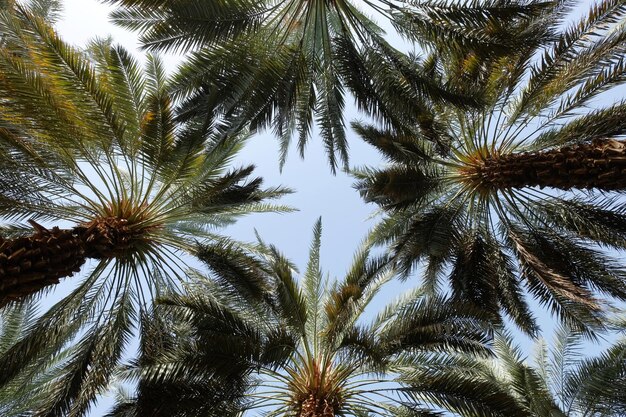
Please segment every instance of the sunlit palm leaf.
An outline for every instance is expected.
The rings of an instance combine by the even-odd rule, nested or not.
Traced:
[[[84,52],[64,43],[46,22],[21,6],[0,11],[0,31],[4,35],[0,53],[0,132],[0,145],[3,180],[14,182],[1,186],[0,215],[3,220],[3,249],[21,234],[23,239],[34,234],[24,229],[22,221],[36,219],[47,227],[57,225],[76,238],[102,226],[118,238],[126,230],[143,230],[143,236],[128,246],[115,237],[109,245],[98,238],[85,238],[76,254],[79,264],[93,257],[84,267],[85,276],[72,292],[32,322],[14,343],[2,351],[0,388],[22,383],[21,372],[41,365],[46,377],[40,378],[43,395],[32,398],[30,412],[43,415],[84,415],[106,388],[126,346],[140,325],[139,317],[155,297],[170,292],[186,280],[185,268],[197,251],[197,242],[219,241],[216,229],[247,213],[290,209],[266,203],[288,191],[279,187],[264,189],[260,178],[250,178],[253,167],[228,168],[246,135],[219,135],[201,125],[175,123],[170,83],[159,57],[149,56],[144,70],[126,50],[105,40],[94,41]],[[64,352],[64,357],[49,373],[44,364]],[[46,229],[34,222],[35,236]],[[38,289],[21,288],[28,294]]]

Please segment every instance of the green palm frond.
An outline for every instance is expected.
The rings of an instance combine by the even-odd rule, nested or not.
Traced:
[[[139,380],[135,396],[118,404],[119,415],[160,394],[153,404],[166,404],[178,392],[186,392],[183,406],[178,410],[167,409],[171,416],[197,415],[215,398],[230,397],[229,404],[243,414],[262,412],[266,415],[332,415],[359,416],[438,415],[429,409],[428,391],[435,388],[424,379],[419,386],[414,378],[415,367],[430,368],[433,378],[452,380],[459,373],[448,366],[435,371],[431,356],[444,361],[454,352],[490,356],[490,321],[482,312],[447,299],[414,299],[422,294],[413,290],[400,301],[386,307],[378,320],[368,324],[364,323],[364,311],[380,287],[391,276],[387,260],[374,258],[366,247],[359,251],[344,280],[337,282],[326,282],[320,266],[321,220],[315,223],[308,263],[300,279],[294,277],[295,268],[272,246],[261,241],[255,255],[232,244],[226,247],[230,257],[216,256],[221,247],[206,248],[203,257],[211,272],[211,277],[199,278],[181,294],[171,294],[162,299],[149,318],[155,324],[143,326],[142,344],[157,347],[147,350],[120,375]],[[473,388],[464,385],[458,392],[470,397]],[[196,394],[208,395],[204,402]],[[208,387],[203,393],[197,386]],[[228,263],[218,260],[228,258]]]
[[[568,374],[566,384],[563,388],[565,401],[570,410],[582,413],[595,413],[609,415],[620,415],[626,411],[626,398],[624,394],[624,389],[626,377],[626,349],[623,339],[598,357],[579,361],[574,371]]]
[[[43,367],[48,379],[41,382],[42,395],[30,402],[31,413],[50,415],[84,415],[106,388],[135,331],[141,326],[139,317],[153,299],[187,282],[186,266],[197,254],[197,244],[222,241],[216,229],[252,212],[289,211],[287,207],[267,203],[289,191],[281,187],[263,188],[262,179],[252,177],[253,167],[228,168],[248,135],[244,133],[225,136],[201,125],[175,122],[170,80],[159,57],[149,55],[144,69],[124,48],[112,45],[109,40],[95,40],[84,52],[65,43],[45,21],[20,5],[0,12],[0,33],[4,34],[0,52],[0,158],[3,162],[0,207],[2,222],[2,262],[10,262],[13,242],[39,242],[39,253],[47,250],[42,239],[51,234],[65,234],[79,248],[69,253],[85,273],[68,295],[29,324],[20,336],[0,354],[0,389],[22,382],[21,373],[65,352],[64,358],[49,372]],[[70,274],[59,264],[60,273],[31,288],[15,274],[1,280],[2,304],[28,295]],[[45,261],[33,250],[29,258],[17,266],[17,271]],[[24,220],[30,220],[35,230],[26,230]],[[17,280],[18,292],[11,290]]]
[[[537,346],[538,357],[535,364],[531,365],[521,353],[520,348],[514,345],[511,335],[502,333],[497,336],[495,342],[496,358],[486,362],[481,372],[510,391],[511,397],[521,406],[528,410],[529,415],[552,415],[568,417],[591,415],[619,416],[624,410],[624,399],[622,394],[624,381],[623,377],[626,370],[623,341],[618,341],[605,351],[594,357],[584,357],[581,350],[584,342],[581,333],[562,327],[555,332],[553,347],[548,351],[544,342],[540,340]]]
[[[451,410],[463,417],[516,415],[523,416],[548,416],[571,417],[590,415],[617,416],[623,414],[624,400],[623,396],[625,363],[623,340],[618,341],[598,355],[584,357],[577,349],[590,342],[584,340],[581,333],[563,327],[556,330],[554,342],[549,350],[543,340],[537,340],[535,362],[529,361],[521,348],[514,343],[512,335],[500,329],[496,333],[493,343],[495,357],[482,358],[472,355],[462,354],[442,356],[429,356],[418,362],[406,359],[400,364],[410,370],[404,377],[411,388],[406,392],[406,396],[429,399],[432,405]]]
[[[57,370],[71,355],[71,348],[56,353],[49,348],[39,360],[19,369],[8,383],[3,383],[0,389],[0,411],[2,415],[14,417],[27,415],[34,405],[43,399],[45,395],[41,388],[55,379]],[[38,315],[37,308],[31,304],[22,304],[5,308],[0,311],[0,354],[5,355],[11,352],[11,348],[22,339],[35,322]]]
[[[198,118],[226,130],[245,125],[253,130],[269,128],[280,138],[282,164],[294,132],[298,134],[298,150],[303,152],[314,122],[318,125],[332,170],[347,165],[348,147],[343,117],[346,92],[353,95],[359,108],[387,124],[411,131],[417,111],[432,100],[466,106],[476,105],[475,96],[459,85],[439,82],[418,57],[404,53],[386,40],[377,18],[389,22],[406,43],[427,45],[443,55],[458,54],[476,55],[481,59],[493,60],[508,55],[523,45],[536,44],[545,37],[544,24],[536,23],[551,11],[556,14],[562,2],[542,1],[480,2],[403,2],[392,0],[370,0],[360,3],[343,0],[338,2],[287,0],[278,2],[220,1],[209,4],[187,1],[108,0],[119,7],[112,14],[113,20],[121,26],[140,32],[144,47],[152,50],[191,51],[191,56],[183,66],[178,87],[182,102],[179,115],[186,120]],[[505,18],[514,25],[499,25],[499,19]],[[455,42],[441,42],[444,38]]]
[[[59,20],[63,13],[63,6],[60,0],[28,0],[25,4],[32,13],[44,19],[50,23],[54,23]]]
[[[505,33],[510,30],[518,37],[532,37],[510,55],[480,56],[478,48],[473,49],[479,64],[476,74],[461,66],[470,63],[456,40],[449,46],[431,43],[430,71],[444,82],[477,85],[483,105],[473,109],[460,109],[441,102],[422,107],[414,133],[355,124],[355,130],[390,162],[380,169],[364,168],[353,170],[357,188],[366,202],[375,202],[387,216],[372,232],[371,241],[389,248],[396,264],[406,276],[422,265],[424,285],[432,289],[448,289],[457,298],[509,316],[523,331],[536,336],[539,327],[526,299],[530,296],[571,327],[592,332],[603,327],[606,299],[626,300],[626,275],[620,263],[603,249],[624,250],[621,228],[623,207],[619,195],[626,187],[620,171],[624,148],[623,103],[606,93],[625,83],[623,59],[626,31],[626,7],[622,1],[607,0],[594,3],[578,22],[567,22],[566,15],[576,1],[533,3],[534,10],[522,11],[513,5],[512,14],[501,15],[508,6],[495,2],[484,11],[478,1],[469,15],[457,14],[443,2],[430,13],[441,20],[441,30],[446,30],[446,15],[454,22],[467,20],[467,27],[457,23],[458,31],[468,29],[480,39],[483,30]],[[424,31],[439,29],[416,23]]]

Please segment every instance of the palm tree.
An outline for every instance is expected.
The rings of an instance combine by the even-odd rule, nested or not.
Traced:
[[[428,396],[449,399],[450,409],[480,409],[482,389],[467,385],[457,390],[449,389],[462,374],[451,368],[445,373],[435,372],[435,364],[445,360],[452,351],[483,356],[489,354],[490,326],[486,316],[472,308],[443,298],[423,299],[418,290],[410,291],[383,308],[370,324],[363,323],[366,308],[373,306],[372,300],[379,290],[393,275],[384,259],[373,258],[365,248],[358,253],[344,280],[333,283],[326,279],[320,268],[321,221],[314,226],[314,236],[306,269],[298,281],[294,276],[294,266],[272,246],[259,242],[262,255],[252,256],[234,246],[206,246],[200,256],[213,272],[213,277],[198,277],[184,294],[170,295],[160,300],[142,337],[140,358],[121,374],[139,382],[135,395],[122,400],[109,416],[156,416],[239,415],[257,412],[269,416],[326,417],[341,416],[435,416],[426,408]],[[419,372],[430,373],[432,384],[422,381],[420,390],[411,387],[412,376]]]
[[[107,0],[121,7],[111,15],[115,22],[132,30],[139,30],[144,47],[153,50],[192,51],[176,82],[178,94],[184,98],[179,117],[208,119],[225,129],[245,123],[255,129],[270,127],[280,137],[282,165],[294,131],[299,133],[298,148],[302,155],[314,122],[318,123],[332,170],[338,165],[337,155],[345,166],[349,157],[343,117],[346,90],[353,94],[358,107],[385,122],[409,129],[427,98],[468,105],[475,102],[467,95],[459,95],[453,87],[439,84],[423,71],[420,59],[414,54],[406,54],[386,40],[378,19],[393,26],[399,36],[412,47],[414,41],[449,39],[456,49],[466,51],[479,50],[490,56],[503,56],[534,37],[533,25],[529,24],[531,17],[540,17],[548,10],[562,7],[562,1],[490,1],[446,4],[440,1],[410,2],[387,0],[348,1],[304,0],[216,2],[149,0]],[[510,26],[492,24],[507,16]]]
[[[482,70],[472,75],[457,66],[463,59],[440,61],[433,54],[431,73],[453,84],[462,75],[482,90],[483,108],[465,111],[439,104],[425,108],[423,118],[433,120],[432,127],[415,136],[356,123],[355,127],[364,139],[382,152],[391,163],[385,168],[356,170],[357,187],[366,201],[377,203],[387,215],[373,233],[372,240],[390,246],[400,268],[406,273],[423,261],[425,285],[436,290],[445,276],[454,296],[509,315],[523,330],[535,335],[538,327],[524,297],[529,294],[574,328],[601,326],[603,301],[596,297],[599,293],[626,300],[626,279],[623,268],[601,248],[626,248],[626,208],[618,196],[626,187],[624,172],[625,142],[620,139],[626,132],[626,104],[603,92],[626,82],[626,7],[621,0],[605,0],[594,4],[582,20],[559,31],[554,19],[544,19],[536,25],[538,44],[531,43],[504,59],[490,59],[473,63]]]
[[[148,56],[145,72],[126,50],[103,41],[94,42],[86,53],[65,44],[46,23],[18,4],[13,10],[0,10],[0,32],[4,36],[0,54],[0,212],[3,223],[0,244],[0,305],[25,298],[82,269],[87,273],[66,297],[40,316],[0,358],[0,387],[8,383],[25,368],[58,352],[80,337],[53,383],[54,389],[39,412],[46,415],[78,415],[84,412],[106,384],[137,324],[138,315],[155,295],[179,285],[199,242],[221,239],[216,230],[244,214],[285,209],[264,202],[287,192],[281,188],[262,189],[260,178],[250,178],[253,166],[227,170],[227,166],[242,145],[243,138],[234,136],[217,141],[208,126],[174,123],[168,78],[158,57]],[[34,231],[22,224],[29,219]]]
[[[585,416],[623,416],[626,411],[626,343],[622,338],[600,354],[586,357],[583,353],[584,341],[580,333],[561,327],[557,331],[550,350],[542,339],[537,344],[534,364],[529,364],[519,347],[515,346],[510,335],[502,332],[496,336],[494,344],[496,354],[495,358],[475,362],[474,366],[468,369],[476,379],[491,385],[494,394],[510,397],[522,409],[526,410],[526,416],[580,417]],[[501,415],[495,410],[491,410],[489,404],[484,404],[484,415]],[[460,413],[465,417],[476,417],[475,412]]]

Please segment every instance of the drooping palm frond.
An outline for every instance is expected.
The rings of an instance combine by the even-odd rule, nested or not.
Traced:
[[[236,416],[239,408],[243,402],[242,391],[242,384],[236,371],[229,378],[213,379],[199,378],[193,363],[190,357],[176,357],[174,352],[193,348],[173,335],[181,331],[184,335],[188,329],[182,328],[165,315],[148,311],[141,317],[142,327],[140,346],[140,356],[135,364],[143,369],[154,369],[154,373],[132,375],[129,381],[138,382],[135,394],[120,392],[115,407],[106,415],[113,416],[198,416]],[[157,367],[165,358],[180,361],[164,368]],[[172,383],[171,373],[175,373],[176,378],[185,380],[185,384]]]
[[[0,354],[4,354],[23,334],[26,327],[29,322],[35,314],[35,308],[31,305],[22,305],[11,308],[0,310]],[[29,380],[26,376],[29,373],[24,369],[19,377],[10,384],[4,385],[0,390],[0,411],[4,416],[17,415],[24,410],[23,406],[24,394],[21,390],[21,385],[18,381],[24,379]]]
[[[537,334],[538,326],[525,300],[529,295],[573,328],[592,330],[603,326],[603,297],[626,300],[624,266],[602,249],[624,249],[621,227],[624,209],[619,193],[624,190],[622,161],[626,148],[622,140],[624,132],[623,104],[604,92],[626,82],[623,60],[626,31],[626,7],[622,1],[607,0],[595,3],[580,20],[561,29],[552,22],[563,21],[564,11],[575,2],[559,2],[530,20],[530,25],[540,33],[534,41],[503,59],[485,58],[480,74],[465,73],[464,78],[480,86],[485,105],[478,109],[460,110],[440,103],[424,107],[421,119],[429,121],[417,135],[358,125],[355,130],[390,161],[388,168],[355,170],[358,188],[365,200],[377,203],[388,216],[374,231],[371,240],[390,247],[399,265],[408,275],[420,262],[424,267],[424,282],[432,289],[440,288],[445,281],[455,297],[510,316],[526,333]],[[433,74],[444,82],[463,81],[455,60],[434,58]],[[516,28],[503,18],[494,22],[499,27]],[[523,26],[519,36],[527,36]]]
[[[280,187],[263,188],[261,178],[251,178],[253,167],[227,169],[245,139],[245,134],[217,138],[207,126],[195,123],[177,124],[174,120],[169,80],[158,57],[149,56],[144,70],[125,49],[98,40],[83,52],[63,42],[46,22],[21,6],[0,11],[0,32],[4,37],[0,52],[0,178],[0,217],[4,223],[0,251],[2,303],[30,294],[72,272],[63,270],[51,277],[47,275],[65,266],[54,256],[65,256],[85,273],[69,294],[30,324],[17,341],[0,354],[0,387],[11,385],[23,370],[63,352],[68,352],[44,385],[50,395],[42,396],[30,411],[35,414],[70,416],[84,414],[106,387],[122,354],[140,323],[139,318],[153,298],[180,285],[186,278],[187,262],[195,256],[197,243],[219,240],[216,229],[248,213],[289,210],[266,202],[289,191]],[[60,234],[69,238],[71,248],[55,246],[49,235]],[[35,233],[24,230],[24,220],[34,220]]]
[[[584,340],[581,333],[562,327],[557,329],[553,342],[549,349],[543,340],[538,341],[536,348],[536,356],[533,364],[529,363],[519,348],[515,346],[510,335],[502,333],[497,336],[495,343],[496,358],[488,361],[483,369],[485,377],[495,381],[508,391],[513,399],[528,410],[529,415],[556,415],[569,417],[591,415],[620,416],[624,409],[624,376],[626,372],[626,352],[623,340],[619,340],[603,352],[596,355],[583,355]]]
[[[49,23],[56,23],[61,17],[63,13],[63,3],[59,0],[30,0],[26,2],[22,2],[23,5],[27,7],[31,13],[42,18]]]
[[[626,371],[626,360],[623,340],[619,340],[603,352],[596,355],[583,355],[583,345],[588,342],[581,333],[564,328],[558,328],[550,348],[543,340],[537,341],[535,360],[530,362],[520,347],[515,345],[512,335],[502,330],[496,332],[494,343],[495,358],[481,358],[462,354],[443,360],[429,358],[431,367],[408,374],[407,382],[416,390],[425,389],[423,395],[431,399],[432,405],[444,408],[456,405],[455,412],[464,417],[520,415],[518,416],[547,416],[576,417],[594,415],[601,416],[621,416],[624,409],[624,375]],[[451,383],[438,379],[437,374],[443,368],[456,373],[456,379]],[[468,386],[473,388],[472,403],[463,404],[465,397],[462,389]],[[406,395],[413,396],[413,391],[409,390]]]
[[[113,20],[124,27],[139,31],[145,48],[162,50],[191,51],[191,57],[184,66],[177,84],[184,101],[180,116],[186,119],[199,117],[219,125],[225,130],[245,124],[255,129],[271,128],[280,139],[283,163],[294,131],[299,134],[298,147],[302,154],[314,123],[318,125],[333,171],[340,164],[346,165],[348,156],[343,115],[347,91],[353,95],[359,108],[387,123],[410,130],[418,110],[431,100],[448,102],[466,106],[476,104],[471,95],[452,84],[437,83],[417,57],[404,53],[385,38],[380,19],[391,23],[406,43],[415,46],[414,42],[442,44],[442,39],[454,40],[454,46],[446,42],[448,49],[490,58],[501,57],[530,42],[536,43],[537,29],[527,23],[560,5],[561,1],[457,2],[404,2],[392,0],[353,2],[344,0],[335,2],[294,0],[275,2],[254,2],[246,0],[224,2],[109,0],[120,7],[112,15]],[[505,17],[515,24],[509,28],[498,25],[498,20]]]
[[[233,246],[215,245],[205,246],[200,254],[212,273],[211,277],[200,277],[181,294],[171,294],[160,300],[151,319],[154,324],[143,326],[142,344],[151,347],[135,362],[128,365],[121,375],[139,380],[135,400],[120,402],[117,415],[145,404],[180,404],[180,408],[151,409],[151,415],[185,416],[196,415],[215,398],[232,397],[226,402],[246,414],[260,412],[273,416],[286,415],[305,416],[430,415],[427,395],[420,396],[432,388],[425,379],[420,387],[404,384],[417,369],[430,370],[443,383],[453,384],[457,374],[449,368],[434,372],[431,359],[443,361],[453,352],[483,356],[489,355],[490,332],[489,321],[483,312],[448,299],[420,299],[420,291],[413,291],[387,306],[371,324],[364,323],[364,311],[380,288],[393,275],[384,259],[377,259],[365,248],[358,252],[344,280],[331,282],[324,278],[320,265],[321,221],[315,225],[308,263],[299,280],[294,276],[295,268],[275,247],[260,241],[257,256]],[[450,409],[479,405],[472,399],[474,387],[466,386],[461,389],[464,398]],[[164,316],[168,325],[153,333],[148,330],[157,328]],[[189,399],[178,402],[177,392]],[[414,395],[409,401],[404,393],[409,391]],[[222,256],[225,249],[231,256]]]

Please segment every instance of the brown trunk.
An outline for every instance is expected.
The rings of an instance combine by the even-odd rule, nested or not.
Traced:
[[[62,230],[57,227],[49,230],[31,221],[35,229],[35,233],[30,236],[7,240],[0,238],[0,308],[11,301],[16,300],[39,291],[47,286],[57,284],[60,278],[70,276],[79,271],[86,258],[82,240],[73,230]]]
[[[531,153],[521,153],[489,157],[465,172],[475,181],[479,181],[481,187],[496,189],[521,188],[534,186],[545,187],[550,187],[566,190],[574,188],[579,189],[621,190],[626,188],[626,141],[604,139],[582,144],[568,146],[543,152]]]
[[[0,236],[0,308],[13,300],[18,300],[35,293],[50,285],[57,284],[61,278],[68,277],[79,271],[87,258],[104,259],[125,257],[140,240],[142,231],[134,231],[129,228],[126,220],[111,217],[96,219],[88,223],[69,229],[60,229],[56,227],[49,230],[33,221],[30,221],[36,231],[30,236],[4,240]]]
[[[134,233],[128,225],[128,220],[111,217],[106,218],[99,218],[74,229],[81,237],[85,246],[86,257],[99,259],[116,258],[121,258],[127,255],[133,244],[133,242],[139,240],[139,233]]]
[[[299,413],[299,417],[335,417],[335,407],[326,399],[322,399],[318,398],[312,393],[306,400],[302,402],[301,409]]]

